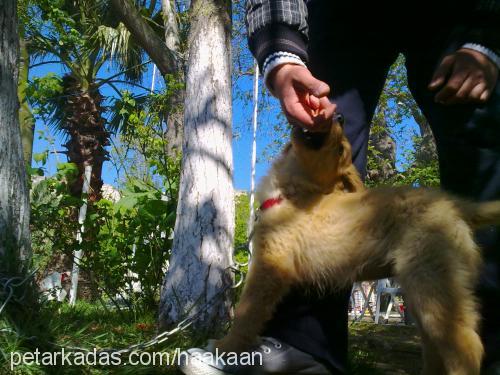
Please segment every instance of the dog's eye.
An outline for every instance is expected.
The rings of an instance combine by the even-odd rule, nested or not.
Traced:
[[[344,147],[342,146],[340,146],[338,150],[338,154],[341,155],[342,155],[344,151]]]
[[[336,120],[341,126],[342,128],[344,125],[344,121],[345,123],[344,116],[340,113],[339,112],[336,116]]]

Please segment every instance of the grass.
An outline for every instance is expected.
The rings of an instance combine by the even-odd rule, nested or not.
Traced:
[[[420,373],[421,365],[420,338],[417,335],[416,328],[412,326],[394,325],[376,325],[372,323],[361,322],[350,325],[349,347],[351,368],[351,373],[361,375],[368,374],[415,375]]]
[[[107,366],[103,363],[92,366],[76,366],[18,365],[12,373],[10,369],[10,352],[22,353],[33,352],[38,346],[41,352],[51,352],[60,351],[59,347],[47,345],[47,341],[66,347],[70,346],[92,349],[114,348],[121,349],[136,343],[148,341],[156,334],[156,312],[138,314],[127,310],[120,312],[105,309],[101,306],[81,301],[74,308],[66,304],[50,303],[44,305],[33,323],[37,326],[39,336],[45,344],[36,341],[20,339],[16,333],[6,329],[11,329],[5,320],[0,320],[0,350],[4,357],[0,361],[0,374],[34,374],[38,375],[55,374],[180,374],[174,367],[154,365],[144,366]],[[400,374],[415,374],[419,373],[420,359],[418,339],[414,327],[398,326],[384,326],[361,322],[350,326],[350,373],[355,375]],[[204,344],[202,339],[191,336],[187,333],[177,333],[164,343],[149,350],[146,356],[150,356],[152,351],[168,353],[171,360],[177,348],[183,349]],[[128,356],[121,356],[122,361],[129,361]],[[157,364],[160,359],[156,357]]]
[[[67,304],[58,304],[52,303],[44,305],[38,320],[44,323],[45,332],[42,333],[42,345],[38,345],[39,341],[35,342],[20,339],[15,332],[2,332],[0,338],[0,347],[3,357],[0,369],[0,374],[101,374],[178,374],[174,367],[153,365],[147,366],[104,366],[98,364],[94,366],[63,366],[21,365],[16,367],[14,372],[10,371],[10,352],[32,352],[39,346],[41,352],[45,351],[54,352],[62,350],[57,346],[51,346],[43,341],[49,341],[63,347],[73,347],[86,348],[92,350],[110,348],[122,349],[134,344],[147,341],[154,337],[156,332],[155,312],[138,315],[133,312],[124,310],[120,314],[112,310],[105,310],[102,306],[80,301],[73,308]],[[184,348],[198,344],[200,340],[183,333],[175,335],[164,343],[148,350],[151,358],[151,351],[167,353],[172,357],[177,348]],[[110,363],[114,357],[104,355],[102,364]],[[120,358],[125,362],[129,362],[130,358],[125,355]],[[3,328],[7,328],[6,322],[2,320]],[[160,362],[158,355],[154,361]],[[163,354],[164,361],[168,354]],[[72,359],[77,362],[76,356]]]

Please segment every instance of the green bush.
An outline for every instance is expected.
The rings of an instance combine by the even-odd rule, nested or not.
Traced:
[[[39,279],[49,271],[63,267],[65,271],[71,267],[73,250],[82,249],[84,254],[81,266],[82,270],[91,273],[91,287],[97,290],[99,296],[118,306],[117,298],[124,302],[130,307],[156,308],[161,283],[170,252],[176,210],[179,172],[177,164],[172,164],[170,185],[164,189],[169,192],[165,194],[158,188],[137,179],[129,179],[121,193],[121,199],[115,203],[107,199],[103,199],[88,207],[82,243],[78,244],[76,234],[79,226],[77,220],[78,210],[84,201],[69,195],[68,185],[75,174],[75,167],[71,164],[61,164],[54,176],[42,180],[33,186],[31,194],[32,207],[31,222],[35,266],[39,268]],[[132,283],[140,283],[140,292],[133,292]]]

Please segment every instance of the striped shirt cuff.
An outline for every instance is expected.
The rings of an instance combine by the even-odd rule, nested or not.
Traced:
[[[492,50],[480,44],[474,43],[467,43],[465,44],[460,47],[473,50],[481,53],[488,57],[490,60],[494,62],[498,69],[500,69],[500,56],[497,54]]]
[[[263,78],[264,82],[272,93],[272,87],[268,84],[267,80],[270,73],[277,67],[284,64],[293,64],[300,65],[306,67],[305,63],[302,60],[299,56],[292,53],[288,52],[279,51],[271,54],[266,58],[263,64]]]

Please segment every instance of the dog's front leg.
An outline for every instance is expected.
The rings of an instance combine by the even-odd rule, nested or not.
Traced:
[[[257,258],[253,262],[239,302],[236,308],[233,324],[227,336],[215,343],[215,347],[224,352],[242,352],[256,342],[257,337],[262,331],[266,322],[270,320],[277,305],[289,290],[292,283],[293,275],[290,265],[283,264],[283,259],[277,259],[277,256],[270,259]],[[284,262],[290,262],[287,258]]]

